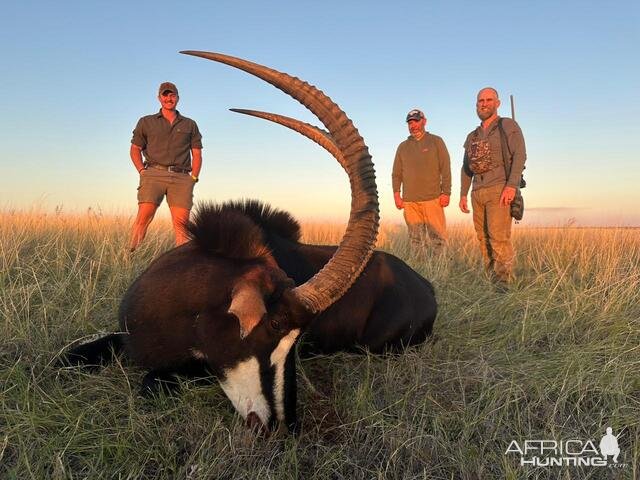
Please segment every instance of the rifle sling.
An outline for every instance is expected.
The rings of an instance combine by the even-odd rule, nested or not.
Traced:
[[[510,175],[512,164],[512,155],[509,149],[507,137],[503,127],[502,122],[503,118],[502,117],[498,119],[498,126],[500,134],[503,163],[506,179],[506,183],[508,183]],[[507,155],[504,154],[506,150]]]

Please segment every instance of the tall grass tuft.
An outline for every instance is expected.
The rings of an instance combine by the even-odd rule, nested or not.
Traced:
[[[123,292],[152,259],[173,246],[170,225],[157,221],[139,250],[131,256],[126,247],[131,219],[97,214],[74,215],[3,212],[0,221],[0,478],[32,479],[103,478],[144,479],[283,478],[352,479],[639,478],[640,461],[640,231],[632,229],[515,229],[518,280],[508,292],[497,292],[484,274],[473,230],[465,226],[451,226],[449,245],[444,255],[413,256],[403,227],[384,224],[377,246],[401,258],[434,284],[440,308],[433,338],[400,354],[384,356],[342,354],[299,360],[300,435],[293,437],[281,431],[265,439],[248,433],[217,385],[205,387],[185,381],[181,395],[142,399],[136,394],[142,372],[118,361],[94,374],[72,368],[54,369],[55,357],[73,340],[117,328],[116,311]],[[598,443],[609,425],[618,436],[621,452],[618,467],[523,467],[517,454],[504,454],[511,441],[583,439]],[[345,226],[303,223],[304,242],[336,243]]]

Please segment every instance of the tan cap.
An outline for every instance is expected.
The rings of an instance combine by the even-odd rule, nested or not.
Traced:
[[[163,94],[165,92],[169,91],[173,93],[178,94],[178,90],[175,84],[170,82],[163,82],[160,86],[158,91],[159,95]]]

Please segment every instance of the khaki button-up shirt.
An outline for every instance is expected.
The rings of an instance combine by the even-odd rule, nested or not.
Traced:
[[[159,113],[140,118],[133,132],[131,143],[141,148],[145,158],[148,163],[187,168],[191,168],[191,148],[202,149],[201,135],[195,121],[178,113],[172,125]]]

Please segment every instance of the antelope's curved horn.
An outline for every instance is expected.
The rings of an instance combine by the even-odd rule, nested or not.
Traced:
[[[328,132],[315,126],[290,117],[272,113],[253,110],[232,108],[231,111],[268,120],[275,123],[282,125],[305,136],[319,145],[329,152],[344,168],[345,166],[345,160],[343,155]]]
[[[369,260],[374,247],[378,229],[379,211],[374,169],[368,149],[359,133],[343,111],[327,96],[315,87],[295,77],[255,63],[223,54],[198,51],[183,51],[183,53],[208,59],[235,67],[260,78],[283,91],[298,101],[316,115],[325,126],[338,149],[344,157],[344,167],[350,179],[352,197],[350,218],[344,236],[336,252],[326,265],[313,277],[304,284],[295,288],[294,292],[306,308],[314,313],[321,312],[342,296],[354,282]]]

